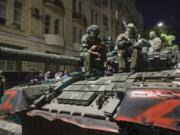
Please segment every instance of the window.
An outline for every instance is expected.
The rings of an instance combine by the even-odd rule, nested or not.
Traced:
[[[79,14],[83,13],[82,12],[82,2],[79,2]]]
[[[108,19],[104,14],[103,19],[103,25],[104,25],[106,30],[108,30]]]
[[[63,64],[61,63],[59,67],[59,70],[64,70],[65,68]]]
[[[119,1],[121,2],[118,2],[118,7],[119,9],[123,9],[124,5],[123,1]]]
[[[77,41],[77,37],[76,39],[77,35],[77,28],[75,26],[73,29],[73,42],[76,43]]]
[[[40,13],[40,9],[33,7],[32,9],[31,7],[31,12],[32,16],[38,19],[40,19],[41,18]]]
[[[108,5],[108,0],[103,0],[103,4],[105,8],[106,7],[107,9]]]
[[[98,13],[96,13],[95,16],[95,24],[98,24]]]
[[[0,24],[5,24],[6,20],[6,1],[4,0],[0,0]]]
[[[22,62],[22,72],[29,72],[31,67],[32,68],[36,71],[34,72],[39,72],[41,70],[45,71],[45,67],[44,63],[37,62],[23,61]]]
[[[73,0],[73,11],[76,11],[77,9],[76,4],[76,0]]]
[[[111,9],[113,9],[114,2],[112,1],[114,0],[111,0],[110,3]]]
[[[91,13],[91,24],[97,24],[98,20],[98,13],[96,11],[92,10]]]
[[[7,70],[9,71],[13,71],[13,67],[16,65],[14,65],[14,61],[10,60],[8,60],[7,63]]]
[[[21,15],[22,9],[22,5],[19,1],[15,1],[14,6],[14,23],[16,27],[16,28],[20,29],[21,25]]]
[[[94,24],[94,12],[95,11],[91,10],[91,24]]]
[[[59,34],[59,20],[57,18],[54,23],[54,32],[55,34]]]
[[[49,34],[50,32],[50,17],[51,16],[47,15],[45,17],[45,34]]]
[[[115,23],[113,19],[111,21],[111,30],[114,34],[114,29]]]
[[[101,1],[99,0],[94,0],[95,5],[98,7],[100,7],[101,3]]]
[[[5,70],[5,60],[0,60],[0,70]]]
[[[9,60],[0,60],[0,70],[14,72],[14,71],[18,71],[18,65],[17,61]]]

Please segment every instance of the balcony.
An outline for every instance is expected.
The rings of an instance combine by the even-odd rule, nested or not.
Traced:
[[[87,25],[87,20],[86,16],[76,12],[73,12],[73,16],[72,14],[73,18],[73,20],[78,22],[80,24],[86,27]]]
[[[52,10],[58,13],[62,13],[64,15],[65,14],[65,10],[63,2],[60,0],[43,0],[44,5],[48,7]]]
[[[44,35],[45,41],[45,43],[49,45],[55,46],[64,47],[64,38],[58,35],[54,34],[46,34]]]

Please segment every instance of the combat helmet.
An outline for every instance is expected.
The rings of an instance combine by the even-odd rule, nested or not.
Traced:
[[[136,27],[133,23],[129,23],[127,26],[127,28],[136,29]]]
[[[150,39],[151,38],[155,38],[156,36],[156,35],[155,31],[151,31],[149,34]]]
[[[91,33],[89,32],[92,31],[98,34],[99,34],[99,27],[96,25],[92,25],[87,28],[87,33]]]

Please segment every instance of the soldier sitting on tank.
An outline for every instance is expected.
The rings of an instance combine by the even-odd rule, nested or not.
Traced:
[[[80,55],[83,61],[84,68],[85,70],[86,76],[88,76],[92,75],[93,71],[98,71],[98,74],[103,74],[104,62],[105,57],[104,59],[105,52],[104,54],[105,49],[103,45],[102,44],[101,40],[99,36],[99,29],[97,25],[92,25],[87,28],[87,34],[83,35],[82,39],[81,40],[81,51]]]
[[[117,37],[116,46],[117,44],[118,54],[118,58],[119,72],[125,72],[129,70],[128,59],[129,58],[131,59],[130,68],[131,73],[132,73],[136,72],[137,68],[138,56],[140,49],[139,45],[137,44],[138,38],[137,30],[134,24],[133,23],[129,23],[127,27],[127,29],[125,33],[121,34]]]
[[[149,43],[151,44],[150,51],[157,51],[157,52],[161,50],[162,48],[162,42],[160,38],[155,35],[157,34],[153,31],[152,30],[149,34],[149,39],[150,37]]]

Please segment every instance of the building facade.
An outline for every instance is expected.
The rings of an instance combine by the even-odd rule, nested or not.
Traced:
[[[81,37],[86,31],[87,26],[93,24],[97,24],[100,28],[101,33],[101,37],[111,36],[115,39],[118,33],[122,32],[123,30],[122,20],[131,21],[141,27],[143,23],[142,18],[135,6],[135,0],[0,0],[0,46],[17,49],[35,51],[48,53],[53,54],[57,54],[74,56],[78,56],[79,54],[80,41]]]

